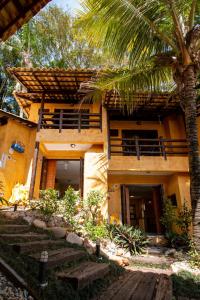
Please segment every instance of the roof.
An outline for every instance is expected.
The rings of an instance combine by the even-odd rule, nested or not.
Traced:
[[[108,109],[113,111],[121,109],[125,112],[131,113],[132,111],[136,115],[137,119],[140,119],[148,117],[148,118],[153,119],[158,118],[159,115],[163,117],[176,112],[181,112],[182,110],[180,106],[180,102],[179,98],[177,94],[169,93],[149,93],[145,92],[133,94],[130,99],[125,99],[121,97],[111,90],[110,92],[106,93],[104,104]],[[129,103],[131,98],[131,104]]]
[[[45,103],[79,103],[87,98],[88,93],[94,90],[91,84],[97,79],[101,72],[100,70],[90,69],[72,69],[50,68],[11,68],[7,70],[24,86],[23,90],[17,91],[14,94],[17,101],[28,116],[31,103],[33,102],[40,103],[45,93]],[[151,114],[156,116],[161,115],[167,115],[172,113],[181,111],[179,99],[176,95],[169,93],[148,93],[146,92],[136,93],[131,96],[131,109],[127,109],[127,101],[126,97],[121,96],[114,91],[106,91],[104,101],[104,106],[108,109],[114,111],[118,110],[130,111],[145,118]],[[91,101],[90,96],[87,101]]]
[[[90,81],[97,73],[97,71],[93,69],[73,69],[51,68],[9,68],[8,70],[10,74],[14,76],[23,86],[23,90],[15,91],[14,95],[19,105],[23,107],[27,115],[32,102],[40,103],[45,94],[45,102],[52,103],[61,102],[78,103],[86,96],[79,91],[81,83]]]
[[[21,26],[27,22],[43,8],[47,3],[51,1],[52,0],[1,0],[0,3],[0,40],[6,41],[4,40],[6,40],[20,28],[21,28]]]
[[[0,126],[3,125],[7,124],[8,119],[16,120],[18,122],[28,127],[32,128],[36,128],[37,126],[37,124],[33,122],[26,119],[20,117],[8,112],[6,112],[0,109]]]

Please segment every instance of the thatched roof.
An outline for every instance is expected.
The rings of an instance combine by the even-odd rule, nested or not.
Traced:
[[[1,0],[0,3],[0,40],[4,41],[6,40],[19,29],[21,28],[21,26],[27,22],[43,8],[47,3],[51,1],[52,0]]]

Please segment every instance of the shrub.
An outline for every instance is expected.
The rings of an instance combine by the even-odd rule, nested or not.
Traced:
[[[89,220],[93,225],[97,225],[100,221],[101,211],[101,207],[103,202],[104,196],[100,191],[96,190],[93,190],[89,192],[85,200],[84,199],[84,204],[85,216],[88,222]]]
[[[40,210],[43,215],[48,218],[52,216],[54,213],[58,212],[59,204],[59,193],[57,190],[51,189],[47,189],[45,190],[41,190],[40,193],[40,199],[36,205],[36,208]]]
[[[200,268],[200,253],[196,248],[194,242],[191,241],[190,244],[190,251],[188,252],[189,256],[189,262],[192,267],[196,268]]]
[[[108,231],[106,225],[103,223],[98,225],[94,225],[89,221],[85,223],[84,226],[89,238],[93,241],[97,241],[99,239],[103,239],[107,237],[108,237]]]
[[[4,192],[3,194],[4,190],[4,187],[2,182],[0,180],[0,205],[8,205],[8,201],[3,197]]]
[[[146,237],[143,231],[137,228],[127,225],[120,225],[110,224],[109,227],[110,238],[118,245],[123,248],[128,249],[131,255],[136,255],[144,252],[145,246],[146,246],[148,242]]]
[[[175,224],[176,220],[176,213],[170,199],[167,198],[166,200],[165,198],[163,210],[163,215],[160,220],[161,220],[161,222],[164,226],[166,230],[166,233],[169,234],[173,232],[173,224]]]
[[[74,218],[75,216],[78,212],[78,206],[80,202],[80,197],[79,192],[74,190],[70,185],[67,190],[65,192],[63,198],[62,198],[60,203],[61,211],[64,217],[66,217],[68,222],[74,229],[77,228],[78,225]]]
[[[181,229],[182,233],[188,236],[189,232],[189,228],[192,222],[192,210],[188,208],[185,202],[184,203],[182,208],[178,213],[178,215],[176,221],[177,226]]]

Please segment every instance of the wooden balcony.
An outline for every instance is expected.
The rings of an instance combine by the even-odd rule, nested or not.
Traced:
[[[166,161],[168,157],[174,156],[179,157],[188,156],[188,145],[186,139],[167,139],[163,138],[153,139],[141,139],[136,137],[134,138],[115,138],[111,137],[109,147],[109,159],[113,156],[133,156],[140,160],[144,156],[158,156],[163,157]]]
[[[38,131],[40,131],[40,129],[58,129],[59,133],[61,133],[63,129],[64,130],[69,129],[77,129],[79,133],[82,129],[100,129],[102,132],[102,113],[87,113],[79,111],[80,112],[65,112],[61,109],[60,112],[56,112],[52,113],[42,111],[40,113],[38,127]]]

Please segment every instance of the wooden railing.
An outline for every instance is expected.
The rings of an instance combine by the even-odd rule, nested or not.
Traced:
[[[129,138],[114,138],[110,137],[109,154],[109,159],[112,155],[125,156],[137,156],[139,161],[141,156],[163,156],[166,160],[168,156],[188,156],[188,145],[186,139],[163,139],[165,138],[151,139]]]
[[[60,133],[63,129],[78,129],[79,133],[82,129],[87,129],[96,128],[101,130],[102,132],[102,114],[100,113],[86,113],[79,111],[81,112],[65,112],[62,110],[59,112],[50,113],[48,112],[40,112],[38,127],[38,131],[41,129],[58,129]]]

